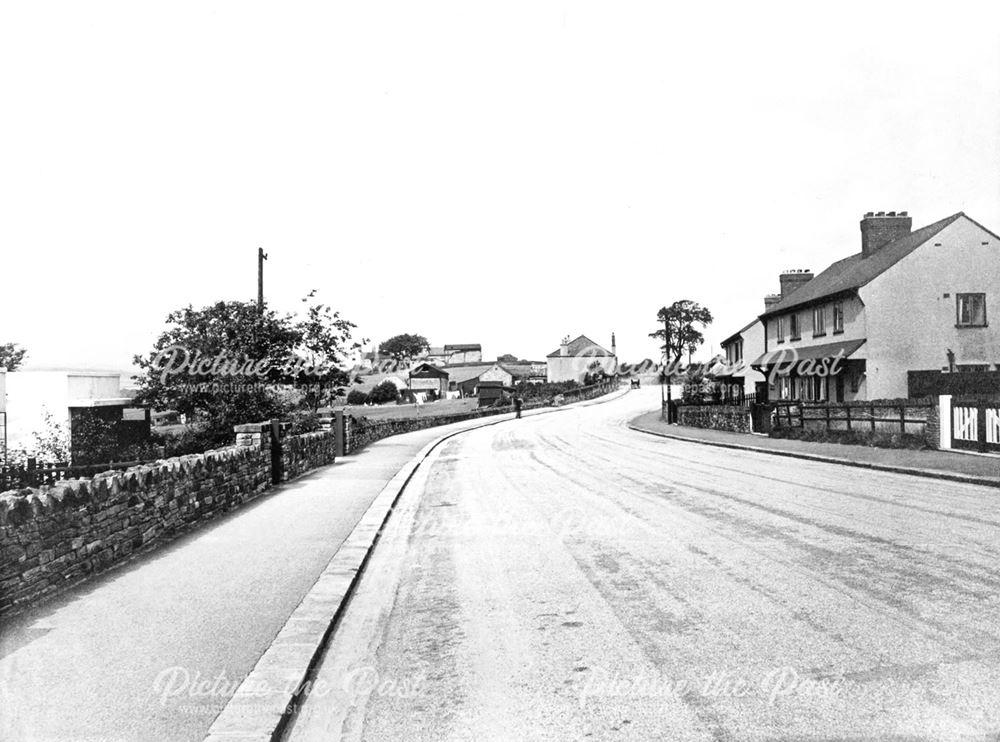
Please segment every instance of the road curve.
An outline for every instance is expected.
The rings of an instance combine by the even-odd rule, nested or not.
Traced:
[[[293,740],[735,740],[995,740],[1000,730],[1000,516],[992,489],[683,443],[630,432],[624,423],[659,403],[655,390],[643,390],[613,402],[484,428],[450,439],[425,463],[405,494],[315,675],[313,687],[287,736]]]

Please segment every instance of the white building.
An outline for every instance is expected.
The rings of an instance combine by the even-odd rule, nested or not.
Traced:
[[[72,408],[114,407],[129,408],[133,399],[121,392],[121,374],[116,372],[73,371],[59,370],[55,371],[0,371],[0,390],[3,394],[0,410],[6,410],[6,433],[8,450],[32,447],[35,433],[44,433],[47,415],[69,433]]]
[[[551,383],[570,381],[582,381],[585,375],[599,369],[610,375],[615,375],[618,365],[615,338],[613,333],[610,351],[583,335],[571,341],[568,336],[560,343],[560,348],[547,356],[547,381]]]

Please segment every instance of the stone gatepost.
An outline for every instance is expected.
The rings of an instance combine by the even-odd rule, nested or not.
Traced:
[[[236,446],[249,447],[257,449],[269,449],[271,444],[271,422],[264,422],[262,423],[249,423],[234,426],[234,431],[236,435]]]

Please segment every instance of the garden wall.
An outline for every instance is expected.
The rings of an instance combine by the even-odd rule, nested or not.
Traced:
[[[204,521],[237,507],[269,490],[273,481],[270,423],[236,426],[236,445],[133,467],[121,472],[106,472],[87,479],[66,480],[47,486],[0,493],[0,615],[31,604],[128,558],[133,552],[152,549]],[[291,479],[313,468],[333,462],[333,432],[325,431],[282,438],[283,480]]]
[[[678,405],[678,424],[685,426],[701,428],[708,428],[735,432],[748,433],[752,432],[752,420],[751,411],[748,407],[721,405]]]

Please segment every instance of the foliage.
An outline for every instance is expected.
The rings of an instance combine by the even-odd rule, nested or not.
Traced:
[[[255,302],[222,301],[200,309],[189,306],[169,313],[166,327],[147,356],[135,356],[135,364],[141,369],[139,401],[159,409],[174,409],[203,423],[197,434],[210,444],[223,445],[231,440],[233,425],[285,416],[299,400],[315,411],[322,401],[350,379],[336,364],[349,341],[354,326],[322,303],[309,308],[304,318],[258,308]]]
[[[377,404],[397,401],[399,397],[399,392],[395,384],[388,380],[385,380],[374,387],[368,397],[368,401]]]
[[[8,463],[14,465],[24,465],[28,458],[34,458],[40,463],[68,463],[70,458],[70,436],[66,426],[57,421],[47,409],[43,409],[43,417],[44,421],[42,429],[32,432],[32,441],[24,448],[11,448],[8,452]]]
[[[315,413],[321,404],[343,394],[344,388],[351,380],[349,374],[338,365],[346,349],[356,350],[362,347],[362,342],[351,342],[352,332],[357,326],[344,319],[328,305],[320,303],[308,307],[305,318],[297,324],[302,334],[301,352],[316,371],[304,391],[304,402]],[[305,302],[314,295],[315,291],[301,301]]]
[[[713,321],[713,316],[709,310],[690,300],[677,300],[668,307],[662,307],[657,314],[657,320],[661,327],[648,335],[663,342],[662,349],[669,364],[678,364],[685,352],[693,353],[704,341],[704,336],[698,326],[705,327]]]
[[[27,350],[15,343],[8,343],[4,344],[0,344],[0,368],[6,368],[7,371],[15,371],[21,366],[27,353]]]
[[[499,363],[518,363],[518,357],[512,354],[506,354],[498,356],[497,361]]]
[[[369,398],[368,394],[358,389],[354,389],[347,393],[346,401],[348,405],[363,405],[367,402]]]
[[[532,400],[546,400],[551,401],[556,396],[572,390],[580,388],[581,385],[575,381],[564,381],[566,382],[547,383],[536,383],[520,382],[515,385],[515,394],[525,401]]]
[[[418,357],[429,350],[430,346],[426,337],[414,334],[399,334],[381,343],[378,349],[380,355],[389,357],[397,361],[407,361]]]
[[[773,429],[770,434],[771,438],[790,439],[824,443],[832,443],[884,448],[922,450],[931,448],[924,437],[912,434],[891,433],[887,431],[853,430],[836,430],[782,427]]]

